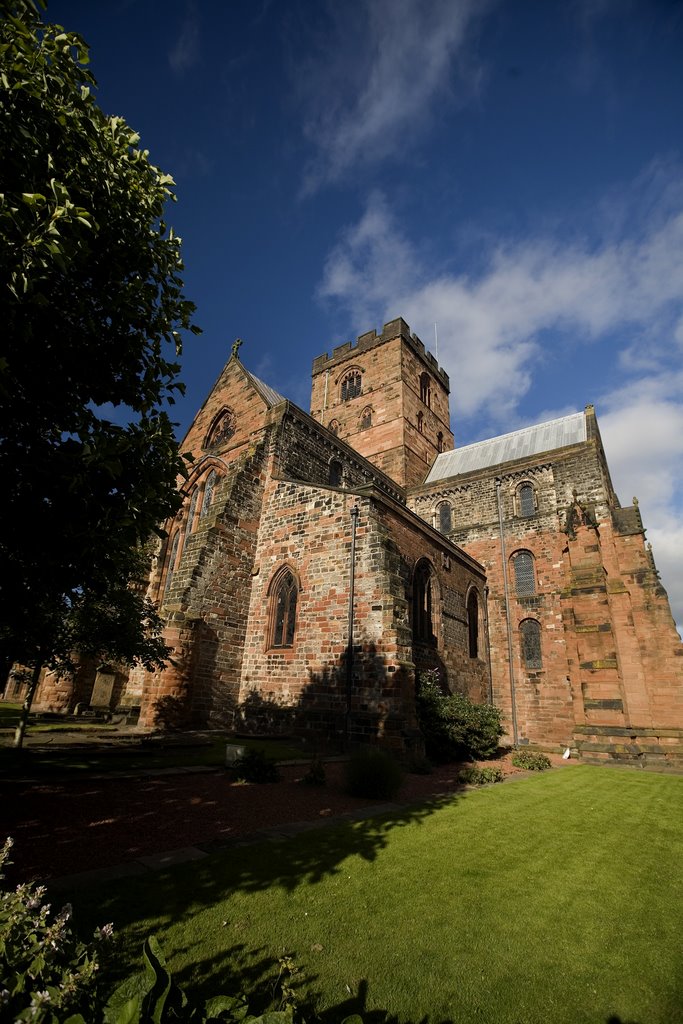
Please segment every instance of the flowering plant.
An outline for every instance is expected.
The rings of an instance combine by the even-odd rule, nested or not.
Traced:
[[[16,1021],[32,1021],[38,1024],[85,1024],[95,1019],[98,1002],[98,975],[104,951],[113,933],[111,924],[95,930],[93,942],[88,945],[78,940],[69,927],[71,908],[67,904],[57,915],[52,915],[50,904],[43,902],[46,888],[30,883],[24,883],[0,894],[0,1018]],[[3,869],[8,863],[13,841],[8,838],[0,851],[0,879],[4,878]]]

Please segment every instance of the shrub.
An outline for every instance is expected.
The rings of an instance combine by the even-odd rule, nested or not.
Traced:
[[[421,675],[418,680],[417,703],[418,722],[424,736],[427,756],[440,763],[468,758],[481,760],[494,756],[498,748],[498,742],[503,732],[500,709],[488,704],[476,704],[463,694],[445,694],[439,685],[437,672],[432,670]]]
[[[243,756],[234,761],[231,767],[239,781],[259,784],[276,782],[280,779],[280,774],[275,763],[269,759],[263,751],[257,748],[248,750]]]
[[[401,768],[390,754],[382,749],[367,747],[353,753],[346,767],[346,786],[348,793],[354,796],[385,799],[393,797],[400,787],[402,780]]]
[[[420,756],[414,756],[409,759],[406,766],[409,773],[420,775],[428,775],[433,773],[434,767],[432,763],[428,758]]]
[[[72,1024],[82,1024],[100,1018],[97,1009],[101,1002],[99,987],[101,960],[112,932],[112,925],[95,930],[94,943],[86,944],[76,939],[69,926],[71,908],[67,904],[55,917],[50,914],[50,905],[42,903],[46,888],[30,883],[25,883],[2,893],[0,905],[0,1017],[5,1020],[29,1020],[45,1024],[52,1024],[69,1019]],[[12,840],[7,839],[0,853],[0,871],[8,864]]]
[[[502,770],[496,766],[486,766],[482,767],[474,766],[463,769],[458,776],[458,780],[461,784],[482,785],[502,782],[504,778]]]
[[[551,763],[549,759],[546,755],[527,750],[518,750],[513,753],[511,760],[512,765],[522,769],[536,771],[542,771],[551,767]]]
[[[325,767],[322,761],[319,757],[314,757],[311,762],[307,773],[302,778],[303,783],[313,786],[324,786],[326,783],[326,776]]]

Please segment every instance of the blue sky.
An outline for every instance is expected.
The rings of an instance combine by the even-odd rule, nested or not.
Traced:
[[[101,107],[123,117],[140,133],[153,161],[176,178],[178,201],[167,218],[184,240],[186,295],[196,303],[202,337],[188,339],[182,367],[188,394],[175,408],[181,431],[187,427],[240,335],[244,364],[307,409],[313,357],[400,314],[432,350],[438,323],[438,359],[450,374],[452,423],[457,446],[595,404],[614,481],[623,505],[636,494],[678,623],[683,620],[683,3],[672,0],[173,0],[51,0],[46,17],[82,34],[89,44]]]

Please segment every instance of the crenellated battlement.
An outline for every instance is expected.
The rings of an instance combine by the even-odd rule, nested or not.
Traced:
[[[380,335],[374,329],[358,336],[355,342],[349,341],[335,347],[331,356],[326,353],[314,358],[312,372],[314,376],[348,359],[349,355],[355,354],[359,355],[377,346],[401,337],[434,375],[438,377],[448,393],[450,393],[449,376],[439,365],[433,354],[427,350],[424,344],[403,319],[399,317],[385,324]]]

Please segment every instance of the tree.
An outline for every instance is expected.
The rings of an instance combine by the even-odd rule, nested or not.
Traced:
[[[0,227],[0,315],[3,321],[0,360],[0,472],[5,496],[0,506],[0,667],[19,662],[31,668],[34,691],[41,666],[68,666],[72,651],[158,665],[165,654],[159,620],[139,589],[145,574],[142,546],[180,506],[177,479],[185,470],[166,408],[182,388],[178,380],[182,330],[200,333],[191,321],[195,306],[182,295],[180,241],[163,221],[165,203],[172,198],[173,179],[151,164],[137,134],[119,117],[107,117],[94,100],[87,46],[79,36],[43,22],[30,0],[0,0]]]

